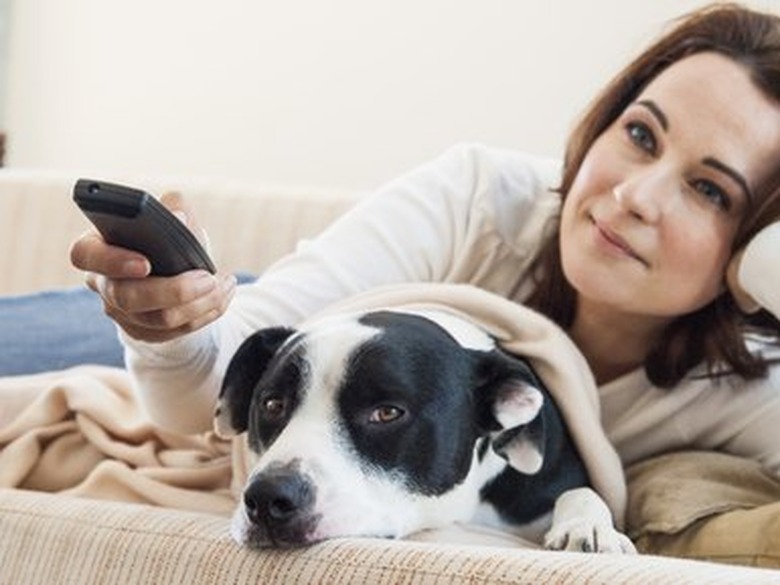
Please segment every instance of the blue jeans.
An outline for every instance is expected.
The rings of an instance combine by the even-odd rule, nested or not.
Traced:
[[[104,314],[101,301],[97,294],[84,287],[49,291],[29,295],[0,297],[0,376],[35,373],[60,369],[82,364],[96,364],[123,367],[123,349],[118,339],[115,323]],[[254,280],[254,276],[238,275],[239,282],[243,283]]]

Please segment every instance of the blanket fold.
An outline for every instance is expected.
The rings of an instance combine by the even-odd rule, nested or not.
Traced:
[[[153,426],[141,410],[132,393],[128,374],[124,370],[95,366],[83,366],[72,369],[33,375],[0,378],[0,486],[54,492],[101,499],[112,499],[228,515],[236,503],[230,494],[231,444],[217,438],[213,433],[191,436],[168,433]]]

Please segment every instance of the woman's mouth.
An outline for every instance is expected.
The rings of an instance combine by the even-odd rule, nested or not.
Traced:
[[[649,267],[649,263],[641,256],[634,249],[624,238],[605,224],[600,222],[591,216],[590,218],[597,232],[597,236],[602,243],[612,251],[624,256],[634,259],[646,267]]]

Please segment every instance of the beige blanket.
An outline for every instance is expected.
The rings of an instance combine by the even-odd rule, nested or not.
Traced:
[[[123,370],[93,366],[85,366],[74,369],[35,375],[0,378],[0,486],[46,491],[59,491],[79,496],[153,504],[171,508],[227,514],[236,506],[229,489],[231,473],[231,446],[212,435],[186,436],[166,433],[152,426],[141,411],[130,390],[129,376]]]
[[[0,379],[0,487],[17,487],[49,491],[61,491],[90,497],[150,503],[175,508],[229,514],[234,505],[230,487],[243,485],[246,457],[238,456],[244,443],[229,444],[210,433],[198,436],[182,436],[163,432],[149,424],[132,395],[127,374],[120,370],[87,366],[65,371],[32,376]],[[617,524],[622,527],[626,498],[624,478],[618,457],[600,427],[597,389],[583,358],[562,331],[543,317],[510,301],[468,286],[422,284],[385,288],[353,297],[328,309],[324,314],[373,308],[434,308],[447,310],[473,320],[488,330],[510,351],[528,357],[557,400],[587,465],[593,484],[612,509]]]

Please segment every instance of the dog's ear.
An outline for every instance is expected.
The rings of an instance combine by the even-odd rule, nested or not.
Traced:
[[[264,373],[269,363],[279,348],[295,331],[284,327],[274,327],[260,330],[252,335],[243,342],[229,363],[221,388],[215,413],[214,427],[217,434],[222,437],[227,438],[245,431],[248,426],[248,419],[252,396],[256,385]]]
[[[498,351],[492,352],[488,360],[488,383],[478,390],[483,399],[481,422],[480,426],[493,432],[492,447],[497,454],[506,459],[510,466],[523,473],[531,475],[538,472],[543,464],[545,452],[545,426],[541,412],[544,402],[544,395],[540,389],[541,383],[529,365],[522,359]]]
[[[522,473],[530,475],[537,473],[542,468],[545,452],[545,429],[544,420],[540,413],[544,399],[539,389],[533,386],[512,380],[501,392],[508,398],[494,404],[494,414],[501,423],[504,430],[498,433],[492,441],[493,450],[508,461],[509,465]]]

